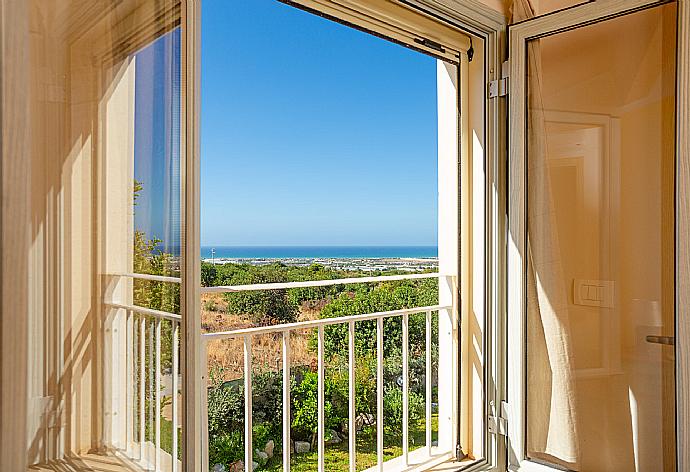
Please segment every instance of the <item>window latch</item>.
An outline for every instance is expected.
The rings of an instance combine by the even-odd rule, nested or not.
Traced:
[[[441,44],[431,40],[427,38],[415,38],[414,40],[415,42],[424,46],[430,49],[432,49],[437,51],[441,53],[445,53],[446,51],[444,47]]]

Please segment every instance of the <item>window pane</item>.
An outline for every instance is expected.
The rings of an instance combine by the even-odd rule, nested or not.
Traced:
[[[122,456],[138,461],[147,468],[165,471],[173,469],[173,407],[180,404],[172,393],[181,380],[173,377],[179,355],[179,282],[142,280],[131,274],[179,277],[180,156],[180,0],[83,1],[79,0],[27,1],[2,3],[2,44],[12,44],[13,62],[2,77],[3,90],[17,90],[15,108],[22,113],[10,127],[11,139],[25,135],[28,149],[12,154],[12,163],[30,162],[19,174],[25,183],[12,193],[29,206],[12,225],[26,232],[27,249],[16,247],[17,258],[30,266],[21,272],[31,304],[24,317],[18,306],[15,318],[26,324],[15,335],[22,341],[16,350],[16,384],[27,392],[4,402],[2,426],[12,425],[20,439],[3,447],[23,458],[4,470],[26,470],[25,464],[39,464],[38,470],[132,470]]]
[[[674,375],[673,347],[657,341],[671,341],[674,334],[674,141],[676,5],[666,5],[528,43],[528,238],[527,309],[528,313],[527,444],[529,457],[575,470],[598,471],[638,471],[675,470]]]

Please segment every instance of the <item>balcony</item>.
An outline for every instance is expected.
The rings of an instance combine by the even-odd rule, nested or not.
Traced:
[[[439,351],[452,346],[458,330],[438,330],[439,319],[454,319],[457,315],[455,299],[449,303],[330,318],[319,318],[294,322],[203,333],[200,340],[202,357],[208,360],[209,372],[197,379],[205,407],[203,443],[206,470],[297,470],[307,465],[318,470],[410,471],[426,469],[456,458],[453,443],[439,438],[452,437],[456,419],[453,390],[457,388],[457,365],[438,363]],[[161,471],[181,471],[180,446],[181,383],[179,351],[180,315],[118,301],[114,294],[126,293],[125,299],[132,300],[134,283],[179,284],[180,278],[143,274],[117,274],[110,277],[113,299],[107,301],[109,316],[105,335],[111,342],[112,365],[109,397],[112,410],[106,412],[106,417],[112,418],[110,442],[119,457],[144,470]],[[357,284],[375,284],[432,279],[442,281],[441,288],[455,289],[455,277],[443,277],[438,272],[295,282],[203,287],[202,294],[215,294],[299,289]],[[280,396],[269,400],[282,411],[282,419],[272,418],[270,424],[280,423],[280,437],[270,437],[276,457],[267,464],[266,437],[256,439],[254,419],[257,414],[256,383],[260,376],[278,384],[270,391]],[[216,404],[232,391],[242,403],[240,417],[225,419],[241,431],[209,429],[209,395]],[[209,459],[209,445],[214,443],[214,435],[231,433],[242,442],[243,458],[224,465]],[[360,337],[373,333],[375,339],[368,340],[373,347],[371,381],[374,388],[371,405],[360,403],[358,392],[365,387],[358,372],[363,361]],[[300,441],[305,433],[298,426],[295,407],[309,402],[308,394],[316,394],[315,426],[311,442]],[[209,345],[241,363],[223,378],[214,378],[213,371],[218,362],[209,355]],[[326,426],[332,423],[326,413],[335,411],[337,401],[346,402],[346,422],[337,433]],[[315,365],[297,365],[290,353],[295,345],[313,351]],[[255,349],[266,349],[266,345],[272,346],[278,362],[269,366],[255,365]],[[332,396],[332,379],[326,373],[334,369],[344,370],[340,383],[347,390],[339,400]],[[387,418],[384,397],[387,393],[399,399],[400,419]],[[316,391],[301,389],[298,380],[316,376]],[[335,335],[345,346],[341,356],[334,354],[333,341]],[[384,358],[384,353],[394,351],[400,354],[399,363]],[[410,408],[410,392],[414,389],[415,407]],[[361,325],[366,332],[357,334]],[[371,452],[358,454],[362,448]],[[399,433],[389,434],[389,428]]]

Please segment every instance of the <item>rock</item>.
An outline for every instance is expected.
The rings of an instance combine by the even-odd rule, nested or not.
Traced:
[[[437,447],[438,445],[438,441],[432,441],[432,445],[433,447]]]
[[[212,472],[227,472],[225,465],[218,463],[214,465],[212,469]]]
[[[267,454],[268,458],[272,458],[274,454],[274,452],[275,444],[273,440],[269,440],[266,445],[264,451]]]
[[[299,441],[295,441],[294,444],[295,453],[298,454],[304,453],[308,453],[310,450],[310,444],[309,442]]]
[[[228,472],[244,472],[244,461],[243,463],[242,459],[231,464]]]
[[[369,413],[360,413],[355,419],[355,427],[356,431],[360,431],[364,426],[372,426],[376,424],[376,421],[374,415]]]
[[[252,464],[252,471],[254,471],[259,467],[259,463],[258,463],[255,461],[253,461]]]
[[[342,440],[338,434],[337,431],[333,430],[327,430],[326,433],[326,437],[324,443],[327,445],[332,445],[340,443]]]
[[[254,451],[254,458],[260,465],[264,465],[266,464],[268,460],[268,456],[266,452],[258,449]]]

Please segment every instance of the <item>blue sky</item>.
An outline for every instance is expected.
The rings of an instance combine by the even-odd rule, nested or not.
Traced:
[[[216,0],[202,2],[201,205],[202,245],[435,245],[437,224],[436,61],[427,56],[271,0],[228,2]],[[163,233],[168,231],[148,217],[138,217],[138,225]],[[143,200],[164,194],[157,187],[171,181],[159,177]],[[143,160],[150,149],[138,152]],[[174,43],[172,36],[161,42]]]
[[[206,1],[202,3],[202,105],[201,128],[202,181],[202,240],[204,244],[249,245],[380,245],[436,244],[437,189],[436,60],[383,40],[272,0],[254,0],[240,2]]]

